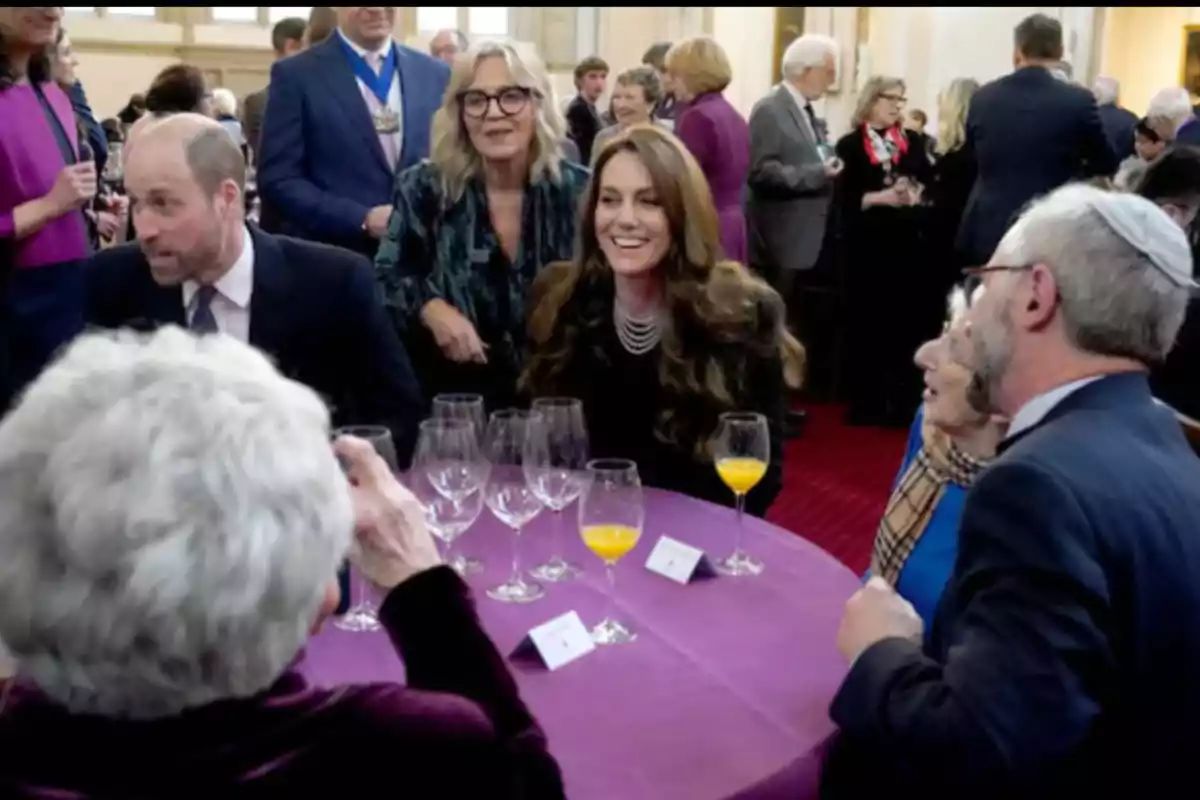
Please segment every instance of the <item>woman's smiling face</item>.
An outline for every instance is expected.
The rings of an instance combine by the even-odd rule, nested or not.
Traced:
[[[961,322],[969,302],[964,291],[956,288],[951,299],[949,317],[942,335],[925,343],[917,350],[914,361],[924,374],[924,417],[927,422],[951,435],[961,435],[986,425],[990,419],[989,415],[974,408],[968,400],[973,373],[951,357],[948,334]]]

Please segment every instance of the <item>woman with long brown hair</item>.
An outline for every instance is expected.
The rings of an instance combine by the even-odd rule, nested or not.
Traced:
[[[53,82],[51,61],[61,22],[62,7],[0,7],[0,121],[0,219],[0,414],[7,408],[9,398],[37,375],[59,347],[83,329],[84,262],[90,251],[82,209],[95,197],[97,186],[95,163],[80,159],[79,137],[70,98]]]
[[[531,350],[523,380],[525,390],[535,396],[570,395],[583,400],[594,457],[627,457],[637,461],[644,483],[727,505],[733,498],[716,475],[707,443],[722,412],[736,410],[762,412],[770,422],[772,451],[767,477],[748,495],[746,509],[761,516],[781,488],[781,429],[786,384],[799,384],[804,350],[786,330],[783,303],[777,293],[738,264],[723,259],[718,219],[708,184],[694,158],[677,138],[657,126],[632,126],[601,151],[586,194],[575,259],[546,267],[533,284],[528,340]]]

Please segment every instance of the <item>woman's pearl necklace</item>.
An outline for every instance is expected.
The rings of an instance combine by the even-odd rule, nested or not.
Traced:
[[[654,349],[661,341],[660,312],[656,310],[645,316],[635,316],[628,313],[619,302],[615,302],[613,314],[614,323],[619,341],[624,349],[632,355],[640,356]]]

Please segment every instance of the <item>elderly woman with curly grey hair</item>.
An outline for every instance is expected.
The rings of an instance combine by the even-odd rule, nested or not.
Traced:
[[[438,559],[417,503],[365,441],[343,437],[329,447],[329,414],[314,392],[279,375],[262,354],[226,336],[193,337],[172,327],[145,339],[128,334],[83,336],[36,381],[0,427],[0,635],[16,657],[19,673],[0,698],[0,737],[6,742],[0,777],[2,796],[226,797],[364,796],[399,780],[405,797],[563,797],[560,773],[496,649],[478,625],[465,584]],[[308,635],[337,603],[336,569],[357,535],[352,557],[361,572],[387,594],[379,615],[407,669],[408,687],[381,683],[316,689],[295,668]]]

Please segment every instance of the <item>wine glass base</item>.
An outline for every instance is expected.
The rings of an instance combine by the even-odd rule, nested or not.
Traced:
[[[351,632],[368,632],[380,630],[382,627],[379,621],[376,610],[368,605],[361,604],[352,608],[344,615],[335,619],[333,624],[338,629]]]
[[[451,559],[448,565],[462,576],[481,573],[484,568],[483,560],[462,555],[458,555]]]
[[[765,565],[762,561],[740,550],[716,562],[715,566],[718,572],[725,575],[737,577],[748,576],[756,576],[762,573]]]
[[[559,556],[555,556],[545,563],[534,567],[529,571],[533,577],[550,582],[558,582],[572,580],[582,574],[582,569]]]
[[[620,622],[611,618],[607,618],[596,625],[590,632],[593,642],[599,645],[623,644],[632,642],[637,639],[637,634]]]
[[[527,582],[517,579],[487,590],[486,593],[489,598],[502,602],[515,603],[526,603],[536,601],[544,596],[545,590],[540,584]]]

